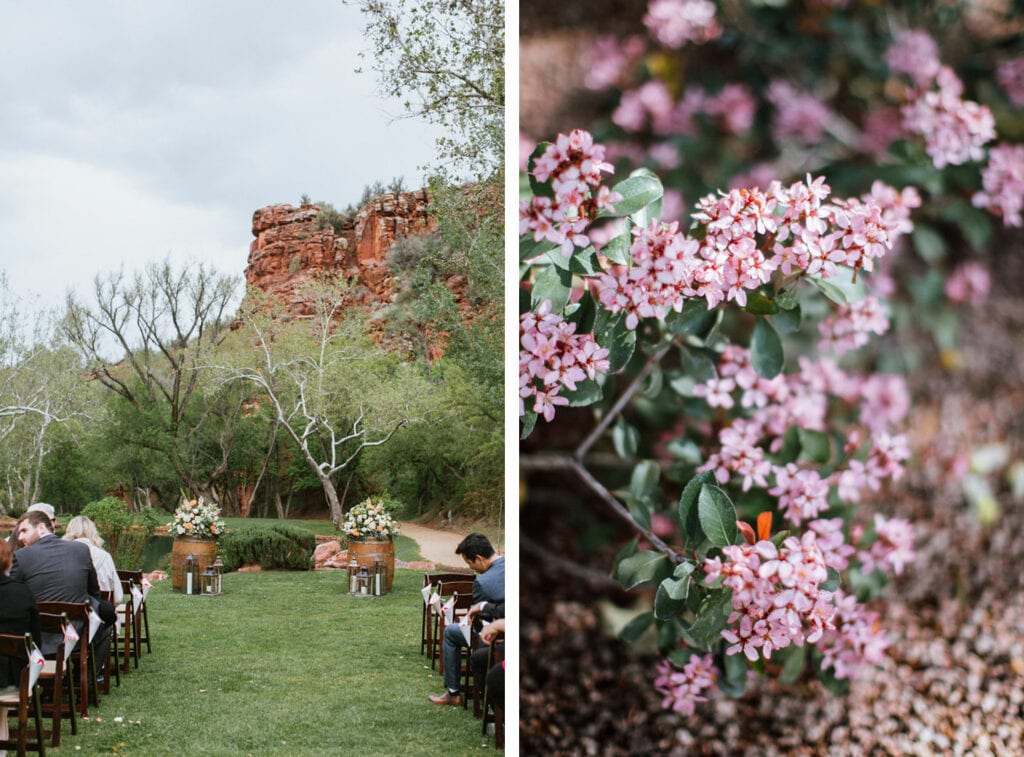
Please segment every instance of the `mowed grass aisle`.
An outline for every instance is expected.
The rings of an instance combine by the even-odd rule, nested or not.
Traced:
[[[444,688],[440,677],[420,654],[421,572],[398,569],[392,594],[378,599],[358,599],[347,595],[342,572],[276,572],[225,575],[224,594],[218,597],[186,596],[172,592],[169,580],[155,584],[148,597],[153,654],[143,652],[139,669],[133,668],[90,715],[75,737],[68,734],[52,754],[193,755],[456,755],[493,752],[493,739],[480,736],[480,722],[462,708],[439,708],[425,699]]]

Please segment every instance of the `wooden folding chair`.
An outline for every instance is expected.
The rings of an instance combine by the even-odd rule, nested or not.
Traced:
[[[136,605],[133,595],[134,582],[130,579],[121,578],[121,583],[123,594],[123,602],[117,606],[117,611],[122,628],[121,635],[123,654],[122,661],[123,671],[128,673],[132,661],[134,661],[134,667],[138,669],[141,647],[138,635],[139,625],[136,609]]]
[[[16,738],[12,739],[0,740],[0,749],[16,749],[19,757],[24,755],[30,750],[45,756],[45,747],[38,684],[30,686],[30,674],[28,666],[32,644],[31,634],[20,635],[0,634],[0,657],[8,657],[25,663],[15,690],[0,694],[0,707],[17,710],[17,723],[12,725],[8,720],[9,734],[16,731]],[[31,713],[35,726],[35,741],[29,741],[29,717]]]
[[[464,580],[439,581],[438,592],[444,601],[452,596],[457,595],[455,606],[455,618],[466,613],[472,605],[472,590],[473,582]],[[433,645],[431,651],[431,668],[440,660],[439,671],[443,674],[443,655],[441,654],[444,629],[446,624],[442,613],[435,613],[434,622]]]
[[[499,708],[494,705],[493,701],[489,702],[485,682],[475,681],[474,690],[474,717],[482,717],[482,735],[486,735],[488,723],[495,723],[496,736],[497,738],[498,723],[497,712]],[[500,659],[504,657],[502,651],[499,655],[498,647],[504,645],[505,638],[504,633],[499,633],[492,639],[489,649],[485,672],[485,677],[495,665],[500,663]],[[482,710],[477,715],[477,702],[482,699]],[[494,710],[495,714],[491,715],[489,708]]]
[[[121,661],[126,653],[119,644],[119,635],[116,626],[110,630],[111,636],[111,641],[107,658],[103,663],[104,674],[102,687],[104,694],[109,694],[111,678],[120,688],[121,680]],[[119,608],[114,601],[115,596],[113,590],[101,590],[101,598],[115,606],[115,612],[119,612]]]
[[[42,703],[42,716],[52,716],[52,725],[48,732],[51,738],[51,746],[56,747],[60,746],[62,721],[66,716],[70,721],[72,735],[77,734],[78,727],[75,704],[75,690],[70,673],[69,659],[73,651],[73,645],[67,644],[65,640],[66,627],[69,622],[65,612],[58,615],[40,612],[40,629],[42,633],[50,633],[59,635],[61,640],[52,659],[47,658],[39,680],[45,692],[49,692],[49,700]],[[64,702],[65,690],[68,698],[67,707]]]
[[[422,612],[421,635],[421,655],[427,651],[432,658],[434,654],[434,636],[433,631],[436,624],[436,618],[428,602],[424,602]],[[475,574],[456,572],[445,572],[441,573],[425,573],[423,579],[423,588],[430,587],[435,590],[442,581],[456,581],[473,580]]]
[[[77,696],[78,714],[83,717],[88,717],[88,709],[90,702],[98,707],[98,688],[96,684],[96,664],[91,643],[89,638],[90,602],[82,602],[38,601],[37,606],[40,613],[57,614],[66,614],[68,619],[79,631],[80,640],[77,646],[77,652],[70,657],[74,660],[74,669],[78,679],[78,691]]]
[[[147,605],[145,597],[145,592],[143,584],[144,578],[142,571],[118,570],[117,572],[120,579],[127,579],[131,581],[137,590],[142,596],[142,601],[135,606],[135,627],[133,631],[137,643],[141,650],[141,645],[145,644],[147,653],[152,653],[151,647]]]

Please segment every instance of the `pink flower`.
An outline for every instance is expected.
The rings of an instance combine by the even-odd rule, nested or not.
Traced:
[[[1003,217],[1005,226],[1021,227],[1022,223],[1022,209],[1024,209],[1024,145],[1001,144],[989,150],[989,164],[982,170],[983,190],[974,195],[972,202],[976,207],[987,208],[992,213]]]
[[[734,134],[741,134],[746,132],[751,128],[756,114],[757,102],[747,87],[741,84],[728,84],[717,94],[706,99],[704,111],[708,114],[720,120],[727,132]]]
[[[991,288],[991,278],[985,267],[978,262],[966,262],[957,267],[946,281],[944,289],[947,298],[952,302],[960,304],[967,303],[974,305],[980,305],[986,300]]]
[[[824,351],[830,350],[839,356],[868,343],[868,334],[872,333],[880,335],[886,333],[889,327],[889,319],[886,311],[877,298],[869,296],[860,301],[837,306],[836,313],[828,317],[817,325],[822,338],[818,348]]]
[[[860,667],[867,664],[879,664],[883,658],[888,643],[881,631],[878,614],[867,610],[856,602],[856,598],[837,590],[833,600],[835,604],[834,628],[825,630],[819,648],[823,653],[822,668],[832,668],[837,679],[851,679]]]
[[[525,414],[527,401],[533,402],[530,409],[550,422],[554,418],[556,407],[568,405],[569,400],[560,395],[561,390],[575,391],[579,382],[587,378],[594,379],[609,368],[608,350],[600,347],[591,334],[575,334],[576,325],[567,322],[559,315],[550,313],[550,302],[544,301],[536,313],[528,312],[520,316],[520,348],[519,359],[520,381],[520,416]]]
[[[774,468],[776,485],[768,491],[778,498],[778,506],[788,520],[798,527],[805,520],[814,518],[828,507],[829,484],[827,480],[822,480],[817,471],[808,469],[801,470],[795,463],[790,463],[783,467],[779,466]]]
[[[658,42],[666,47],[677,49],[689,42],[700,44],[713,40],[722,33],[715,17],[716,6],[708,0],[652,0],[642,21],[650,33]]]
[[[932,37],[926,31],[910,29],[900,32],[886,54],[886,61],[893,72],[905,74],[911,78],[920,87],[928,86],[936,77],[941,66],[938,54],[938,47]]]
[[[902,107],[903,125],[908,132],[924,137],[926,151],[931,158],[935,167],[941,169],[948,165],[958,165],[971,161],[980,161],[984,156],[983,145],[996,137],[994,118],[988,107],[961,98],[963,84],[950,68],[942,67],[937,74],[933,88],[923,91],[919,96]]]
[[[584,85],[589,89],[596,91],[616,85],[623,79],[627,72],[642,56],[644,49],[644,39],[638,35],[632,35],[621,41],[613,36],[603,36],[594,41],[588,56],[589,64]]]
[[[695,703],[707,700],[701,694],[713,685],[717,676],[717,671],[713,664],[711,654],[699,655],[693,654],[681,670],[676,669],[667,659],[661,661],[657,667],[658,674],[653,685],[657,692],[663,695],[662,707],[686,715],[692,715],[695,711]]]
[[[997,67],[997,80],[1011,103],[1018,108],[1024,107],[1024,56],[1019,56],[1002,61]]]
[[[767,98],[775,108],[775,114],[772,124],[772,137],[778,143],[795,142],[805,145],[816,145],[821,139],[825,130],[825,125],[832,117],[831,111],[820,99],[808,93],[800,92],[787,82],[782,80],[776,80],[768,87]]]

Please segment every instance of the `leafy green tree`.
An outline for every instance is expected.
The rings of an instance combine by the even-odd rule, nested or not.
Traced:
[[[502,162],[504,141],[504,3],[499,0],[344,0],[362,10],[366,20],[365,35],[372,49],[360,55],[370,60],[384,95],[400,99],[409,116],[423,118],[444,128],[447,136],[438,139],[439,157],[481,179],[493,175]]]
[[[237,277],[219,274],[201,263],[175,271],[167,260],[129,278],[122,271],[94,279],[94,303],[88,307],[69,295],[63,331],[87,363],[91,376],[118,398],[112,409],[123,439],[153,453],[172,469],[180,487],[216,500],[216,480],[226,472],[222,445],[209,443],[211,438],[219,440],[222,434],[210,409],[217,399],[204,382],[212,355],[228,330],[231,308],[237,296]],[[220,460],[210,446],[221,449]]]
[[[253,400],[269,404],[281,434],[290,439],[309,473],[314,476],[322,488],[335,524],[343,519],[343,503],[337,492],[340,476],[354,465],[365,449],[386,445],[397,432],[415,418],[415,408],[425,389],[414,365],[403,363],[383,352],[367,335],[363,320],[349,304],[349,290],[345,284],[318,282],[305,289],[310,316],[292,317],[270,296],[251,289],[241,313],[245,327],[243,334],[255,347],[255,361],[221,367],[222,381],[244,382],[257,391]]]

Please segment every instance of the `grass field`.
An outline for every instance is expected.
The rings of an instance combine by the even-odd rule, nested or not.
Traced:
[[[154,585],[148,600],[153,650],[101,702],[75,737],[66,729],[62,745],[50,754],[193,755],[459,755],[494,752],[493,737],[481,737],[479,721],[462,708],[439,708],[425,698],[444,689],[440,677],[419,653],[421,607],[420,572],[398,569],[392,594],[376,599],[357,599],[345,593],[344,572],[271,572],[225,575],[223,596],[186,596],[172,592],[169,580]]]

